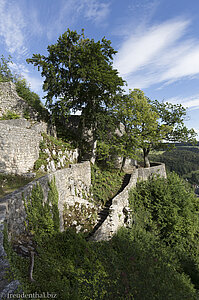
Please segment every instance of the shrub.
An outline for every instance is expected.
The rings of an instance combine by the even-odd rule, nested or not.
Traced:
[[[38,95],[30,90],[30,88],[27,83],[25,79],[23,78],[18,77],[15,82],[16,88],[16,90],[19,96],[25,100],[30,106],[38,112],[39,119],[46,121],[48,121],[49,117],[49,114],[47,110],[42,103],[40,99],[39,95]],[[25,110],[24,113],[24,117],[28,119],[30,118],[28,110]]]
[[[46,236],[52,236],[54,233],[59,231],[60,224],[59,223],[58,199],[58,193],[55,182],[54,178],[49,184],[49,190],[47,202],[44,201],[44,197],[42,187],[38,182],[32,189],[31,194],[27,199],[24,199],[24,203],[28,221],[28,231],[34,236],[36,240],[40,240]]]
[[[156,237],[167,246],[167,249],[172,249],[179,261],[181,270],[185,272],[191,279],[197,288],[199,288],[199,220],[198,216],[199,210],[199,200],[195,195],[186,182],[174,173],[168,174],[168,179],[159,178],[157,179],[153,178],[148,181],[138,183],[137,188],[132,190],[129,198],[133,212],[133,219],[135,226],[150,233]]]
[[[0,120],[6,120],[15,119],[19,119],[20,117],[20,115],[12,111],[8,110],[7,112],[2,115],[2,117],[0,117]]]
[[[118,169],[112,169],[102,168],[96,165],[92,165],[94,166],[91,166],[91,172],[92,192],[94,201],[95,201],[100,204],[105,204],[109,199],[113,198],[120,188],[122,184],[124,173],[119,171]]]
[[[172,251],[168,251],[151,233],[136,228],[135,230],[122,229],[110,242],[86,242],[82,234],[77,234],[72,230],[68,230],[62,233],[58,233],[52,237],[46,236],[37,248],[38,256],[35,257],[34,277],[35,281],[33,284],[27,281],[28,267],[24,262],[20,265],[21,258],[15,261],[15,265],[21,273],[20,280],[23,284],[23,290],[30,293],[36,291],[39,293],[46,291],[52,291],[56,294],[58,299],[66,300],[75,299],[79,300],[106,299],[110,300],[121,299],[128,299],[145,300],[152,299],[156,300],[163,299],[174,300],[197,299],[197,293],[188,276],[179,271],[180,266]]]
[[[136,189],[132,190],[129,198],[134,214],[134,218],[140,222],[142,222],[144,228],[150,228],[158,233],[163,241],[164,241],[168,244],[172,244],[187,243],[187,241],[194,242],[199,235],[199,221],[197,212],[199,212],[199,201],[193,192],[189,187],[188,184],[175,173],[169,173],[167,179],[161,178],[153,178],[147,181],[139,183]]]

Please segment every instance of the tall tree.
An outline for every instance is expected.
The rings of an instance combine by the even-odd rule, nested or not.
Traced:
[[[194,129],[189,129],[186,127],[184,122],[187,120],[187,110],[180,104],[174,104],[166,102],[160,102],[156,100],[152,101],[148,99],[149,103],[153,106],[154,110],[160,115],[160,122],[166,126],[168,126],[172,129],[170,131],[166,133],[165,140],[165,141],[174,143],[177,142],[184,142],[195,143],[196,141],[195,137],[197,135]]]
[[[58,115],[65,118],[69,115],[72,110],[74,112],[81,111],[81,139],[86,128],[91,130],[93,139],[93,155],[94,155],[98,131],[98,117],[106,112],[116,101],[116,94],[121,91],[121,88],[124,84],[122,78],[118,76],[117,70],[113,69],[112,60],[116,52],[111,46],[111,42],[104,38],[100,41],[95,42],[94,39],[85,38],[84,31],[80,34],[75,31],[71,31],[68,29],[63,35],[59,37],[56,44],[48,46],[48,56],[38,54],[34,54],[32,58],[26,61],[35,65],[42,69],[41,75],[45,78],[43,88],[47,93],[46,97],[48,106],[56,117]]]
[[[124,95],[115,107],[115,112],[118,118],[125,128],[124,132],[119,141],[119,149],[123,150],[123,157],[134,155],[136,149],[142,149],[144,158],[144,166],[149,168],[150,164],[148,157],[150,150],[162,145],[166,141],[170,142],[175,141],[189,141],[193,142],[196,135],[193,129],[188,130],[184,124],[184,118],[186,114],[186,110],[180,105],[173,105],[168,103],[164,104],[157,101],[152,101],[144,95],[143,91],[136,89],[132,90],[134,91],[130,91],[129,95]]]
[[[15,75],[13,75],[10,69],[10,66],[8,65],[12,64],[12,58],[10,55],[7,60],[3,55],[1,55],[0,62],[0,82],[13,81],[14,81],[15,77]]]

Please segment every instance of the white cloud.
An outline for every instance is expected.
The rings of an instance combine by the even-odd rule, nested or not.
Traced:
[[[199,109],[199,94],[195,94],[197,95],[193,95],[189,97],[173,97],[165,100],[168,102],[175,104],[181,103],[185,108],[189,108],[190,110]]]
[[[193,128],[196,133],[197,133],[197,137],[195,138],[199,138],[199,129]]]
[[[172,22],[168,22],[159,26],[152,27],[143,34],[143,32],[138,34],[137,36],[132,35],[122,46],[119,50],[115,61],[115,65],[118,69],[122,75],[125,75],[136,71],[141,68],[150,63],[152,59],[157,59],[157,55],[166,48],[171,45],[181,36],[188,24],[188,21],[174,21]]]
[[[17,63],[10,63],[9,66],[11,70],[14,74],[16,74],[21,77],[26,79],[28,84],[30,84],[30,88],[35,92],[40,94],[41,95],[43,94],[42,91],[43,80],[38,73],[38,75],[37,77],[30,74],[32,73],[30,72],[25,64]]]
[[[24,37],[25,24],[22,12],[18,6],[12,3],[8,3],[8,1],[2,0],[1,0],[0,9],[0,35],[3,39],[3,43],[4,42],[9,53],[14,54],[20,55],[27,54],[27,49],[25,45],[25,35]]]
[[[109,9],[110,3],[104,3],[100,1],[92,0],[84,0],[83,3],[85,4],[83,4],[85,12],[85,16],[86,18],[95,22],[98,23],[102,22],[107,16],[109,13]]]
[[[79,19],[86,19],[94,23],[94,24],[103,25],[105,20],[109,13],[109,11],[110,1],[91,0],[62,0],[62,3],[60,7],[59,16],[56,16],[56,21],[53,23],[51,19],[51,24],[48,24],[47,33],[48,38],[50,39],[62,31],[63,27],[65,31],[67,27],[70,27],[77,23]]]
[[[119,71],[121,75],[125,78],[131,87],[145,88],[158,83],[168,83],[176,81],[183,78],[193,76],[199,73],[199,40],[186,38],[185,34],[187,31],[191,20],[179,19],[174,19],[162,24],[160,24],[144,30],[142,29],[137,35],[133,34],[123,43],[118,52],[114,65]]]
[[[37,93],[43,96],[42,87],[43,83],[43,79],[41,78],[36,77],[26,73],[23,74],[23,75],[27,81],[29,84],[30,82],[30,86],[31,90],[32,90]]]

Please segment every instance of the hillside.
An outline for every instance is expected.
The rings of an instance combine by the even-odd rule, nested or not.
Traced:
[[[171,172],[174,171],[185,179],[187,179],[192,185],[199,186],[199,150],[198,146],[188,145],[176,145],[176,148],[173,149],[169,151],[165,151],[164,153],[158,154],[158,152],[151,155],[151,160],[154,161],[160,161],[166,164],[166,166],[167,170]]]

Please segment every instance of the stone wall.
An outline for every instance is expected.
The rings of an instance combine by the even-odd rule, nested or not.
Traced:
[[[36,120],[37,119],[38,113],[32,108],[28,105],[26,101],[25,101],[20,97],[17,95],[15,84],[11,82],[1,82],[0,85],[0,117],[4,114],[5,114],[9,111],[15,112],[16,113],[23,117],[24,113],[24,112],[28,111],[31,118]]]
[[[112,204],[110,207],[110,212],[108,216],[91,238],[91,240],[97,241],[104,240],[108,240],[117,232],[120,227],[124,226],[128,226],[129,222],[130,215],[131,213],[128,200],[129,192],[132,187],[135,187],[138,180],[146,180],[154,175],[158,175],[161,177],[166,178],[166,172],[164,164],[159,164],[148,168],[142,168],[136,169],[132,172],[131,177],[129,183],[124,190],[120,193],[112,200]]]
[[[5,276],[6,272],[9,267],[9,265],[6,259],[6,254],[3,247],[3,231],[4,223],[7,222],[9,237],[15,237],[27,232],[24,223],[26,219],[26,215],[23,201],[23,197],[28,197],[31,193],[32,187],[38,183],[42,186],[44,194],[44,202],[47,199],[49,188],[48,182],[55,178],[57,188],[59,195],[59,200],[58,204],[60,215],[61,230],[71,226],[76,228],[77,232],[86,227],[81,221],[91,219],[93,215],[96,215],[99,210],[93,203],[89,201],[90,196],[91,176],[90,162],[83,162],[85,163],[71,165],[71,168],[59,170],[53,173],[40,178],[30,183],[24,187],[0,199],[0,266],[1,270],[0,277],[0,296],[15,292],[20,283],[16,280],[9,283]],[[124,190],[113,199],[109,215],[91,238],[93,241],[109,240],[120,227],[128,225],[129,204],[128,202],[129,190],[136,185],[138,180],[145,180],[154,174],[158,174],[162,177],[166,178],[165,164],[160,164],[151,168],[139,169],[134,170],[129,183]],[[91,220],[91,227],[95,225],[95,220]]]
[[[48,133],[48,124],[44,122],[40,121],[41,122],[33,121],[34,120],[29,121],[26,119],[20,118],[22,119],[1,120],[0,121],[0,127],[1,125],[1,124],[6,125],[17,127],[20,127],[22,129],[29,129],[33,130],[38,134],[43,132]]]
[[[76,203],[81,203],[80,210],[83,204],[85,212],[86,214],[86,208],[90,209],[95,207],[90,201],[91,171],[89,162],[83,162],[85,163],[71,165],[71,167],[59,170],[53,173],[49,174],[31,182],[25,186],[6,196],[0,199],[0,207],[6,208],[6,217],[8,228],[9,234],[13,236],[18,236],[26,232],[25,224],[26,216],[24,205],[23,197],[26,199],[31,193],[32,188],[38,183],[40,184],[43,190],[44,196],[44,201],[46,201],[48,196],[49,186],[49,182],[55,177],[56,184],[59,195],[59,199],[58,206],[60,214],[60,220],[61,230],[64,231],[64,224],[68,221],[63,219],[63,212],[67,213],[67,209],[70,206],[75,206]],[[75,225],[73,221],[75,221],[75,215],[73,220],[68,225]]]
[[[0,120],[0,173],[15,174],[23,175],[29,172],[33,169],[35,162],[39,157],[40,147],[40,142],[43,138],[41,133],[48,133],[48,126],[45,122],[29,121],[25,119],[14,119],[12,120]],[[71,150],[65,149],[65,151],[59,151],[59,153],[55,153],[56,159],[56,164],[52,157],[49,156],[46,166],[46,172],[53,172],[58,169],[65,167],[66,164],[76,162],[78,157],[78,152],[76,148]]]
[[[23,174],[28,172],[34,167],[34,162],[38,159],[39,155],[39,144],[42,138],[41,134],[38,134],[35,130],[31,129],[24,128],[20,126],[9,125],[9,123],[1,121],[0,124],[0,172],[2,173],[19,174]]]
[[[6,259],[6,254],[3,245],[3,228],[6,221],[9,237],[16,237],[25,233],[26,233],[25,223],[26,217],[23,198],[29,196],[34,185],[38,183],[41,185],[44,193],[44,201],[47,199],[49,188],[48,182],[52,180],[54,176],[59,195],[59,200],[58,205],[60,214],[61,230],[64,230],[64,222],[68,221],[63,219],[63,211],[67,212],[67,208],[72,207],[77,208],[77,204],[82,215],[82,208],[85,208],[83,213],[88,220],[90,214],[97,210],[94,204],[88,201],[90,196],[91,176],[90,162],[83,162],[85,163],[71,165],[71,168],[59,170],[51,174],[49,174],[34,181],[14,192],[0,199],[0,271],[0,300],[2,296],[15,291],[19,284],[18,280],[9,282],[5,277],[9,265]],[[77,215],[77,221],[75,215],[73,215],[73,219],[68,222],[68,227],[72,226],[77,228],[79,232],[85,224],[79,224],[79,218]],[[78,212],[77,209],[74,211]]]

